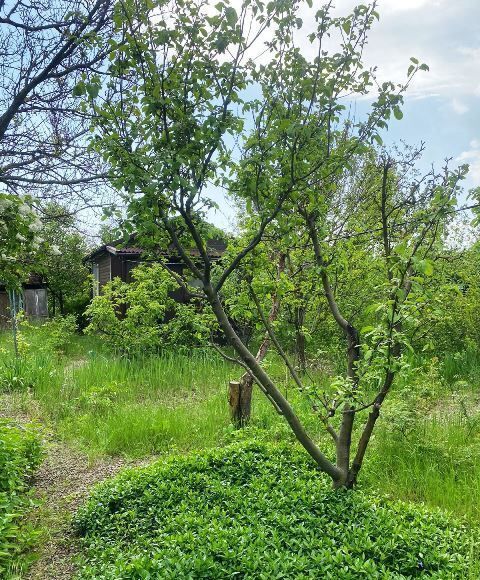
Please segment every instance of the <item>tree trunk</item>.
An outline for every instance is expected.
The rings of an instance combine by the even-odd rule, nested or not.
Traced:
[[[339,480],[341,474],[339,470],[324,454],[310,437],[288,401],[274,383],[249,350],[244,345],[235,331],[223,308],[218,295],[210,282],[204,282],[204,291],[220,326],[228,340],[240,358],[252,372],[268,397],[283,416],[291,428],[298,441],[317,464],[319,468],[330,476],[333,481]]]
[[[15,357],[18,358],[19,354],[18,343],[18,328],[17,305],[17,292],[14,290],[8,292],[9,296],[11,316],[12,322],[12,331],[14,350]]]
[[[251,417],[251,405],[254,379],[250,373],[245,372],[239,381],[231,381],[229,387],[229,397],[230,413],[233,424],[238,428],[247,425]],[[268,332],[266,332],[255,357],[259,364],[265,357],[268,351],[270,344],[270,338]],[[272,299],[272,303],[267,322],[272,323],[277,319],[280,307],[280,298],[276,292]],[[285,269],[286,255],[282,253],[279,257],[277,268],[277,282]]]
[[[59,303],[60,313],[63,317],[64,313],[64,300],[63,293],[64,292],[60,291],[59,296]]]
[[[229,384],[229,402],[231,419],[236,428],[240,428],[248,424],[251,414],[251,403],[253,384],[253,379],[251,375],[245,372],[240,381],[231,381]]]

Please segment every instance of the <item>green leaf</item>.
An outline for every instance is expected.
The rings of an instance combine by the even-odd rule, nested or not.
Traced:
[[[238,18],[236,10],[232,7],[228,7],[225,11],[226,20],[230,26],[234,26],[237,22]]]
[[[73,88],[72,92],[73,96],[81,96],[85,94],[85,85],[84,81],[81,81]]]
[[[96,84],[87,84],[86,87],[87,92],[90,98],[92,98],[92,99],[98,96],[100,88],[100,86]]]
[[[403,113],[399,107],[394,107],[393,112],[394,116],[397,120],[401,120],[403,117]]]

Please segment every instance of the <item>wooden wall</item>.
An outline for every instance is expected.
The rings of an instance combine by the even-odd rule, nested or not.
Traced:
[[[111,277],[111,258],[110,254],[106,254],[99,257],[96,262],[98,264],[99,278],[99,289],[101,289],[106,283],[110,281]]]
[[[23,291],[23,310],[28,318],[37,319],[48,318],[48,307],[47,292],[46,288],[25,288]],[[0,326],[3,326],[9,323],[10,317],[10,309],[8,295],[6,291],[0,289]]]

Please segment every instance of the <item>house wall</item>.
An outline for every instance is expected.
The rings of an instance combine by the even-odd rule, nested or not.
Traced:
[[[96,256],[92,263],[93,274],[97,276],[97,289],[94,288],[94,295],[96,295],[106,283],[117,277],[123,281],[128,283],[132,281],[132,272],[139,264],[143,263],[136,254],[128,255],[117,255],[106,252]],[[170,296],[178,302],[184,303],[189,301],[190,297],[182,286],[170,293]],[[182,276],[185,268],[181,261],[172,258],[166,259],[169,269]]]
[[[99,289],[101,290],[102,287],[111,280],[111,258],[110,254],[108,254],[99,257],[96,262],[98,265],[98,277]]]
[[[8,322],[9,316],[8,297],[6,292],[4,291],[0,291],[0,326],[4,325]]]
[[[48,312],[47,291],[44,287],[40,289],[24,289],[24,309],[26,316],[34,318],[44,318],[48,317]]]
[[[19,303],[19,307],[23,308],[25,315],[29,318],[39,319],[48,317],[48,307],[47,292],[46,288],[25,288],[23,291],[23,295]],[[10,306],[7,292],[4,290],[0,290],[0,326],[8,324],[10,319]]]

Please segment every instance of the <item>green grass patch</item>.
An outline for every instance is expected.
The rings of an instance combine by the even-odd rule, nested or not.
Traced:
[[[8,334],[0,335],[5,351],[0,368],[0,386],[15,392],[22,411],[48,422],[64,440],[88,453],[92,457],[110,455],[133,457],[204,450],[224,446],[232,441],[233,430],[230,424],[227,397],[228,381],[239,378],[243,370],[227,362],[210,349],[179,350],[151,356],[127,358],[108,353],[96,337],[73,336],[66,353],[56,353],[45,347],[40,339],[44,329],[26,329],[24,340],[31,345],[17,361],[8,349],[11,338]],[[475,353],[463,353],[440,360],[412,360],[411,371],[400,376],[384,407],[359,481],[362,487],[405,500],[412,500],[440,507],[476,522],[480,521],[480,408],[476,386],[480,373]],[[269,353],[264,365],[293,405],[311,435],[328,454],[333,453],[333,445],[307,401],[293,385],[278,358]],[[292,432],[261,393],[255,389],[253,400],[252,423],[243,436],[267,442],[294,442]],[[329,378],[324,371],[311,371],[320,389],[328,389]],[[356,419],[356,439],[368,413],[368,408]],[[367,392],[365,399],[370,401],[372,394]]]
[[[362,475],[363,484],[380,489],[384,492],[398,498],[425,503],[431,506],[437,506],[457,514],[463,515],[476,522],[480,522],[480,423],[478,415],[467,419],[454,409],[450,414],[446,413],[416,422],[408,434],[390,431],[381,425],[375,436],[375,442],[369,454],[369,460]]]
[[[451,519],[441,512],[400,502],[392,502],[361,492],[335,492],[307,458],[293,448],[245,443],[198,455],[163,460],[147,468],[130,470],[98,487],[76,517],[77,530],[83,536],[84,554],[79,578],[114,579],[169,578],[243,579],[306,578],[357,579],[430,577],[435,578],[478,578],[479,569],[475,557],[479,548],[477,531]]]

